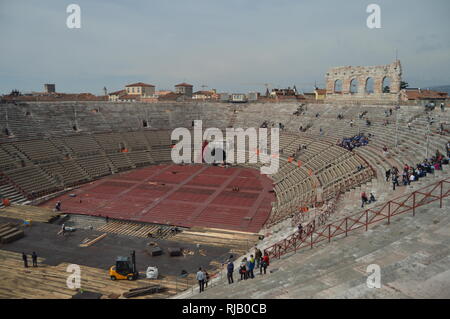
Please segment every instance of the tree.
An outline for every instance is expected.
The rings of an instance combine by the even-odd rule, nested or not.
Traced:
[[[409,84],[407,82],[403,81],[401,81],[400,88],[401,89],[405,89],[409,87]]]

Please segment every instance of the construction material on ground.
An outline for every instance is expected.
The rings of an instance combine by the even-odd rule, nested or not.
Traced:
[[[174,227],[170,226],[163,226],[152,224],[145,223],[133,222],[123,220],[110,220],[109,222],[97,228],[98,231],[118,234],[145,238],[149,238],[166,239],[176,234],[177,233],[173,231]]]
[[[131,289],[127,292],[123,293],[123,295],[125,298],[129,298],[141,296],[158,293],[162,292],[164,289],[164,288],[158,285],[153,285],[151,286],[143,287],[141,288]]]
[[[0,216],[14,219],[27,220],[31,220],[35,222],[40,222],[51,223],[57,220],[61,214],[50,209],[42,207],[29,206],[17,205],[11,205],[13,206],[3,208],[0,212]]]
[[[64,299],[71,298],[77,291],[68,288],[66,283],[67,279],[67,267],[71,262],[64,263],[54,266],[47,265],[42,257],[38,257],[38,261],[39,267],[24,268],[21,253],[6,251],[0,249],[0,276],[1,280],[0,299]],[[102,299],[115,299],[121,297],[123,293],[135,288],[152,285],[158,285],[165,288],[162,292],[140,297],[137,299],[152,298],[162,299],[172,296],[176,293],[190,288],[190,285],[197,283],[195,279],[195,274],[190,274],[188,279],[181,281],[171,274],[157,279],[146,279],[144,274],[143,278],[137,281],[120,280],[110,281],[105,273],[105,269],[80,265],[82,275],[81,284],[84,291],[90,291],[102,294]]]
[[[87,239],[87,241],[86,242],[82,241],[84,242],[78,246],[83,247],[88,247],[94,244],[107,236],[107,233],[104,233],[91,240]]]
[[[169,256],[174,257],[178,256],[182,256],[182,249],[180,248],[173,247],[169,247],[168,250]]]
[[[79,291],[74,296],[73,294],[72,299],[100,299],[102,296],[102,294],[90,291],[81,291],[83,290]]]
[[[253,247],[259,240],[259,234],[253,233],[234,231],[213,228],[194,227],[187,229],[167,239],[172,241],[192,243],[197,244],[199,248],[202,245],[221,247],[230,247],[237,254],[243,254]]]
[[[154,247],[149,251],[151,252],[151,256],[159,256],[163,254],[163,250],[159,247]]]
[[[156,267],[149,266],[147,269],[146,274],[146,278],[149,279],[158,279],[159,273],[158,268]]]
[[[192,250],[186,249],[184,249],[183,248],[182,253],[184,256],[190,255],[194,255],[196,253]]]

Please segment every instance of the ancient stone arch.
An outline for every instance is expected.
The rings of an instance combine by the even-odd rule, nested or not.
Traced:
[[[327,95],[326,99],[331,102],[336,101],[355,100],[366,101],[374,100],[397,101],[399,99],[402,71],[400,60],[397,60],[391,64],[378,66],[359,66],[355,67],[349,66],[331,68],[326,75],[326,85]],[[373,93],[366,92],[366,83],[369,78],[373,78]],[[337,80],[342,80],[342,92],[338,93],[335,92],[335,84]],[[386,78],[390,80],[389,92],[383,92],[383,84]],[[352,88],[352,83],[357,83],[357,89]]]
[[[392,81],[389,76],[385,76],[383,79],[382,84],[382,92],[385,93],[390,93],[391,91]]]
[[[342,80],[338,79],[334,81],[334,87],[333,92],[338,94],[343,92],[342,91],[343,87],[342,88],[343,83]]]
[[[367,94],[371,94],[375,93],[375,81],[373,77],[367,77],[365,81],[365,93]]]
[[[358,79],[355,76],[354,78],[350,80],[350,86],[349,90],[351,94],[355,94],[358,93],[359,85]]]

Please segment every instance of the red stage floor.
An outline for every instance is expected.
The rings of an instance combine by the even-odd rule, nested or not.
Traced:
[[[199,226],[253,232],[258,232],[268,218],[271,208],[271,202],[275,200],[275,194],[270,192],[273,188],[271,180],[257,170],[238,168],[226,168],[203,165],[182,166],[176,165],[158,165],[119,174],[102,179],[85,185],[69,193],[78,195],[71,198],[67,193],[41,205],[47,207],[54,208],[56,201],[61,200],[63,213],[70,213],[91,215],[161,224],[168,224],[186,227]],[[239,192],[231,191],[234,186],[239,186]]]

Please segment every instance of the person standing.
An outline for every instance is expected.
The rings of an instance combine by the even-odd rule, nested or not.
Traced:
[[[255,245],[255,260],[256,264],[255,266],[256,268],[260,268],[261,259],[262,257],[262,253],[260,249],[258,249]]]
[[[267,251],[266,253],[265,251],[264,256],[261,263],[260,274],[261,272],[261,275],[263,270],[265,275],[266,274],[266,270],[270,263],[269,261],[269,257]]]
[[[28,261],[27,256],[23,251],[22,256],[22,257],[24,264],[24,268],[28,268]]]
[[[204,276],[205,288],[209,287],[208,286],[208,283],[210,278],[209,274],[206,269],[203,270]]]
[[[32,261],[33,267],[38,267],[37,260],[37,256],[36,252],[33,251],[32,256]]]
[[[361,202],[362,200],[361,208],[365,207],[364,206],[368,201],[368,199],[366,193],[363,191],[361,194]]]
[[[196,275],[196,279],[198,280],[199,286],[199,291],[200,293],[204,291],[205,277],[204,271],[203,273],[201,266],[199,269],[199,270]]]
[[[250,258],[248,262],[248,277],[252,279],[254,278],[254,274],[255,260],[253,256],[254,255],[250,255]]]
[[[227,266],[227,277],[229,284],[235,283],[234,282],[233,277],[234,267],[234,263],[230,260],[229,259]]]
[[[239,271],[241,276],[241,280],[247,280],[247,258],[246,260],[245,256],[241,262],[240,269]]]
[[[397,175],[395,175],[397,174],[393,175],[392,180],[393,185],[393,189],[395,192],[396,186],[399,186],[398,179]]]
[[[388,182],[391,174],[391,170],[389,169],[387,170],[386,170],[385,174],[386,178],[386,182]]]
[[[56,203],[55,210],[59,212],[60,210],[61,212],[61,201],[59,201]]]

